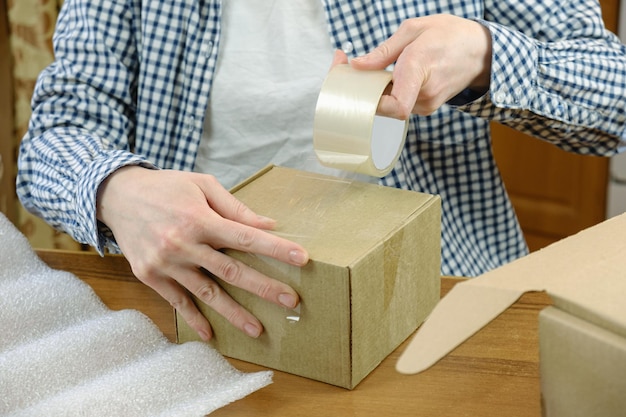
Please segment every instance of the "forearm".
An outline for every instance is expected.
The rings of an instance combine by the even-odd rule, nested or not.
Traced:
[[[100,149],[94,152],[99,142],[93,138],[70,133],[67,129],[56,129],[37,137],[27,135],[22,142],[18,161],[17,192],[20,199],[25,208],[41,217],[52,226],[67,233],[79,242],[92,245],[102,252],[107,243],[103,235],[99,234],[95,211],[96,205],[96,193],[102,181],[118,168],[125,165],[147,164],[143,159],[129,152],[117,150],[107,151]]]
[[[18,165],[17,192],[24,206],[78,241],[92,245],[102,251],[104,243],[103,236],[98,236],[95,212],[97,191],[100,183],[109,175],[123,165],[150,164],[141,157],[133,154],[135,123],[134,109],[137,72],[136,47],[132,34],[133,20],[127,3],[106,2],[107,13],[97,13],[103,5],[96,2],[66,2],[59,16],[54,37],[55,62],[40,74],[34,91],[32,105],[33,111],[28,131],[21,144]],[[116,33],[115,42],[111,42],[110,33]]]
[[[459,109],[475,115],[497,121],[553,143],[569,151],[588,154],[611,155],[624,145],[626,124],[626,105],[623,99],[626,94],[626,50],[617,38],[604,29],[598,14],[589,13],[582,19],[572,6],[572,16],[563,15],[559,17],[558,13],[565,13],[566,5],[562,10],[548,16],[542,26],[534,29],[539,32],[527,34],[494,23],[484,22],[491,30],[493,47],[492,70],[489,94]],[[573,29],[560,28],[558,23],[572,25]]]

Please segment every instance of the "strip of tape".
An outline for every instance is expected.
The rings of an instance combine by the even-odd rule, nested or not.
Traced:
[[[315,152],[321,164],[330,167],[382,178],[392,170],[399,157],[405,142],[408,126],[408,120],[403,121],[376,115],[378,104],[386,88],[392,82],[392,74],[388,71],[361,71],[353,69],[349,64],[343,64],[332,68],[323,84],[318,98],[315,115],[313,134]]]

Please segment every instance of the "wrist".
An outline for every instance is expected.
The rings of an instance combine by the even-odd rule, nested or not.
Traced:
[[[98,187],[96,199],[96,216],[97,220],[108,226],[107,219],[112,211],[114,211],[115,201],[120,199],[124,194],[128,188],[128,184],[134,183],[130,178],[139,174],[141,174],[150,169],[135,165],[128,165],[117,169],[105,178]]]
[[[491,75],[492,51],[492,42],[491,33],[488,27],[479,22],[475,22],[480,32],[476,38],[480,40],[477,43],[478,47],[475,54],[475,60],[478,64],[476,76],[468,86],[468,88],[474,92],[482,94],[488,91],[490,87]]]

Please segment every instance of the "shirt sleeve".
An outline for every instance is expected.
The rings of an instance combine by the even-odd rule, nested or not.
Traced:
[[[552,143],[568,151],[584,154],[611,155],[622,150],[626,142],[626,61],[626,49],[616,36],[604,28],[599,6],[594,1],[536,2],[495,1],[487,4],[488,12],[480,22],[490,29],[492,40],[492,65],[490,91],[477,100],[457,107],[462,111],[496,121]]]
[[[105,247],[115,247],[111,234],[96,221],[96,198],[99,185],[111,173],[124,165],[140,165],[150,168],[155,168],[149,161],[133,152],[134,102],[137,68],[136,49],[132,26],[134,22],[128,2],[108,1],[104,8],[89,2],[67,1],[64,5],[59,16],[54,37],[55,62],[40,74],[35,88],[32,103],[33,111],[28,131],[21,143],[18,161],[17,193],[25,208],[41,217],[54,227],[67,233],[79,242],[93,245],[102,254]]]

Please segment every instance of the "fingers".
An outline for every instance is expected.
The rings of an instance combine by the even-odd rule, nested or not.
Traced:
[[[423,68],[403,55],[398,59],[398,63],[394,69],[392,85],[388,92],[382,95],[381,99],[378,104],[377,114],[402,120],[406,120],[413,112],[420,114],[429,114],[431,108],[425,112],[421,111],[419,104],[418,97],[422,89],[426,76],[423,72]]]
[[[270,257],[289,264],[297,266],[303,266],[308,262],[309,258],[308,252],[300,245],[294,242],[279,237],[255,228],[232,221],[226,220],[219,221],[211,220],[211,229],[207,229],[207,237],[211,242],[211,246],[217,249],[228,248],[236,249],[245,252],[257,254]]]
[[[207,341],[211,339],[213,335],[211,327],[208,321],[198,309],[186,290],[177,282],[171,278],[162,276],[159,274],[142,273],[134,272],[135,276],[145,284],[153,289],[175,309],[192,329],[200,336],[202,340]]]
[[[201,313],[185,289],[227,320],[234,326],[249,336],[256,338],[262,333],[263,327],[258,319],[235,301],[223,290],[221,286],[199,268],[191,267],[176,267],[169,269],[168,273],[172,277],[166,277],[154,270],[150,272],[136,273],[139,279],[154,289],[176,309],[189,326],[197,332],[203,340],[209,340],[212,336],[211,326],[207,320]],[[232,285],[247,291],[261,298],[286,308],[295,308],[299,302],[298,294],[290,287],[282,282],[271,279],[246,265],[218,251],[210,250],[206,256],[208,268],[213,275]]]
[[[298,244],[266,232],[260,228],[274,226],[274,222],[256,214],[217,183],[210,177],[203,191],[212,210],[203,215],[198,224],[204,244],[191,247],[186,257],[188,261],[205,269],[221,280],[258,296],[263,299],[286,308],[295,308],[300,301],[297,292],[286,284],[270,278],[237,260],[219,251],[218,249],[229,248],[244,252],[266,256],[296,266],[303,266],[308,262],[309,256],[306,250]],[[250,313],[238,304],[215,282],[198,270],[176,272],[176,280],[210,307],[224,317],[236,327],[252,337],[257,337],[263,330],[261,323]],[[190,309],[188,315],[193,318],[195,313]]]
[[[275,220],[258,215],[248,208],[247,206],[237,199],[217,181],[215,177],[207,175],[203,175],[202,182],[199,183],[210,207],[224,218],[240,223],[254,227],[264,229],[272,229],[275,225]]]
[[[335,67],[337,65],[343,64],[347,64],[348,62],[348,58],[346,54],[343,51],[339,50],[335,50],[332,63],[331,68]]]
[[[270,278],[241,262],[219,251],[209,250],[205,255],[205,262],[202,267],[228,284],[242,289],[266,300],[286,308],[295,308],[299,302],[299,296],[291,287],[284,283]],[[198,296],[208,304],[212,304],[208,293],[206,297]],[[197,292],[181,281],[181,283],[191,290]]]
[[[385,96],[379,106],[379,111],[384,114],[397,118],[401,120],[406,120],[414,110],[418,102],[418,98],[423,86],[428,78],[428,74],[425,72],[427,67],[423,65],[424,60],[419,58],[420,47],[415,43],[406,47],[403,54],[398,58],[393,74],[393,84],[389,95]]]
[[[352,59],[351,64],[355,69],[366,70],[382,70],[395,62],[392,87],[389,92],[382,97],[377,110],[378,114],[402,120],[406,120],[414,110],[415,104],[425,78],[424,69],[424,61],[419,59],[420,47],[415,43],[420,35],[423,28],[414,20],[404,21],[395,34],[366,55]],[[410,51],[417,51],[416,55]]]
[[[400,27],[397,32],[380,45],[366,55],[351,59],[351,64],[354,68],[362,70],[378,70],[383,69],[395,62],[406,47],[414,40],[418,33],[410,33],[406,28],[407,24],[403,23]]]
[[[293,265],[300,266],[308,263],[308,254],[300,246],[257,229],[226,220],[213,223],[213,231],[217,234],[212,245],[198,245],[194,247],[194,252],[189,254],[188,259],[194,264],[192,268],[180,269],[172,274],[176,281],[216,312],[227,319],[231,324],[251,337],[257,337],[263,332],[263,327],[259,320],[235,301],[212,279],[195,266],[197,265],[227,283],[282,307],[292,309],[299,305],[300,299],[296,291],[283,282],[270,278],[245,264],[215,249],[220,247],[237,249],[243,251],[268,256]],[[183,302],[178,304],[183,318],[204,338],[207,332],[203,322],[196,317],[197,309],[195,305]],[[217,236],[223,234],[232,235],[232,239],[224,239],[219,244]]]
[[[393,73],[393,85],[389,94],[384,96],[378,107],[379,114],[401,119],[405,119],[412,113],[423,115],[431,114],[451,98],[469,87],[478,91],[485,91],[489,88],[492,56],[491,43],[491,36],[488,28],[477,22],[452,15],[439,14],[405,20],[391,37],[369,53],[361,57],[352,59],[351,64],[355,69],[366,70],[381,70],[395,62]]]
[[[150,286],[174,308],[191,328],[206,342],[213,337],[212,329],[207,319],[199,310],[189,294],[191,293],[229,321],[235,327],[249,336],[256,338],[263,332],[263,326],[254,316],[237,303],[214,281],[197,269],[180,269],[176,274],[177,280],[157,274],[139,277],[145,284]]]
[[[265,232],[259,229],[270,229],[274,227],[275,221],[256,214],[226,190],[219,186],[203,190],[211,208],[215,211],[206,215],[206,223],[204,227],[206,243],[217,249],[230,248],[271,257],[292,265],[301,266],[305,265],[309,259],[308,253],[301,245]],[[198,263],[204,266],[203,262]]]
[[[179,272],[178,282],[185,287],[200,300],[231,323],[235,327],[249,336],[255,338],[259,336],[263,330],[263,326],[257,318],[236,302],[213,280],[199,269],[186,269]],[[253,288],[253,281],[248,281],[244,279],[245,273],[237,276],[236,281],[241,280],[245,287]],[[193,320],[195,317],[195,312],[189,307],[185,313],[180,312],[184,319],[187,320],[186,315],[190,315]],[[243,269],[242,265],[238,265],[237,268]],[[227,278],[233,278],[229,274]],[[194,305],[195,311],[198,308]],[[233,262],[230,260],[225,263]]]

